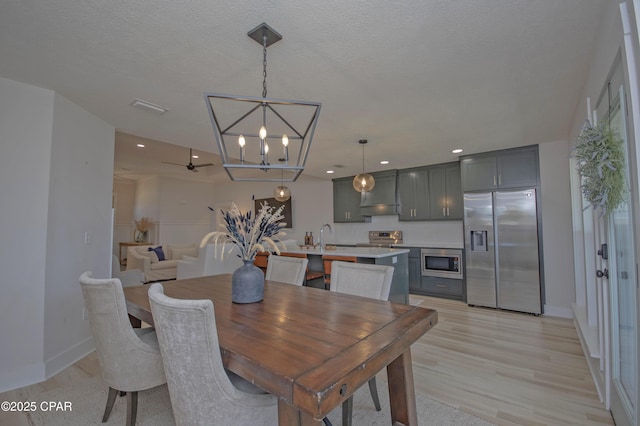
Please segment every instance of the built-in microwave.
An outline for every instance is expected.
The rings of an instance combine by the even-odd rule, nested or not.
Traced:
[[[462,250],[458,249],[449,249],[423,248],[421,251],[422,276],[427,276],[444,278],[461,279],[463,278]]]

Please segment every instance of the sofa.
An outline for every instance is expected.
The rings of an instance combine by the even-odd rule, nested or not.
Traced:
[[[129,246],[127,252],[127,270],[140,269],[144,276],[144,282],[147,283],[152,281],[173,280],[177,278],[177,266],[178,262],[185,257],[193,257],[198,256],[198,246],[195,244],[177,244]]]

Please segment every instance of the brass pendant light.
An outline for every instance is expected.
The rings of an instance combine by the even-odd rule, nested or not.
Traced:
[[[362,169],[362,173],[361,173],[354,177],[353,184],[354,189],[359,192],[368,192],[372,190],[375,185],[375,180],[372,175],[364,172],[364,145],[368,142],[365,138],[358,141],[362,146],[362,152],[363,150],[362,159],[363,164]]]

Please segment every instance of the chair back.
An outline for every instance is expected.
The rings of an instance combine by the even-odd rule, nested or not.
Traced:
[[[115,255],[112,255],[112,269],[111,278],[118,278],[120,281],[123,288],[129,286],[143,284],[144,282],[144,275],[141,269],[133,269],[122,271],[120,269],[120,265],[118,259]]]
[[[120,280],[116,278],[108,279],[93,279],[91,272],[87,271],[82,274],[79,279],[88,316],[104,381],[111,387],[123,391],[139,391],[166,383],[161,357],[153,329],[143,329],[140,333],[136,333],[131,325],[127,312],[125,300]]]
[[[268,260],[267,269],[265,279],[297,285],[303,285],[305,279],[308,260],[307,258],[300,258],[272,255],[271,255]]]
[[[255,424],[242,417],[250,410],[232,401],[242,397],[242,392],[233,386],[224,368],[221,356],[213,304],[212,300],[186,300],[170,298],[164,294],[162,283],[151,284],[149,299],[163,359],[174,417],[177,425]]]
[[[337,292],[383,300],[388,300],[394,269],[392,266],[336,261],[332,261],[331,274],[330,290]]]

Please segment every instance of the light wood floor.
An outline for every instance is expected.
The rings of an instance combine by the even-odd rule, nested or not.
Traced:
[[[422,306],[437,309],[440,323],[412,346],[415,384],[416,389],[442,402],[499,425],[614,425],[612,418],[599,401],[572,320],[535,316],[481,308],[471,308],[461,302],[411,295],[412,299],[424,299]],[[60,387],[72,386],[80,380],[100,374],[95,352],[45,382],[2,394],[0,401],[24,401],[24,396]],[[19,426],[30,425],[27,416],[0,413],[0,426]],[[423,419],[422,424],[429,424],[427,419]],[[101,412],[102,406],[95,409]]]
[[[442,402],[499,425],[614,425],[612,417],[600,402],[572,320],[516,313],[476,307],[472,308],[461,302],[423,297],[424,302],[420,305],[438,310],[439,323],[412,346],[415,384],[416,389]]]

